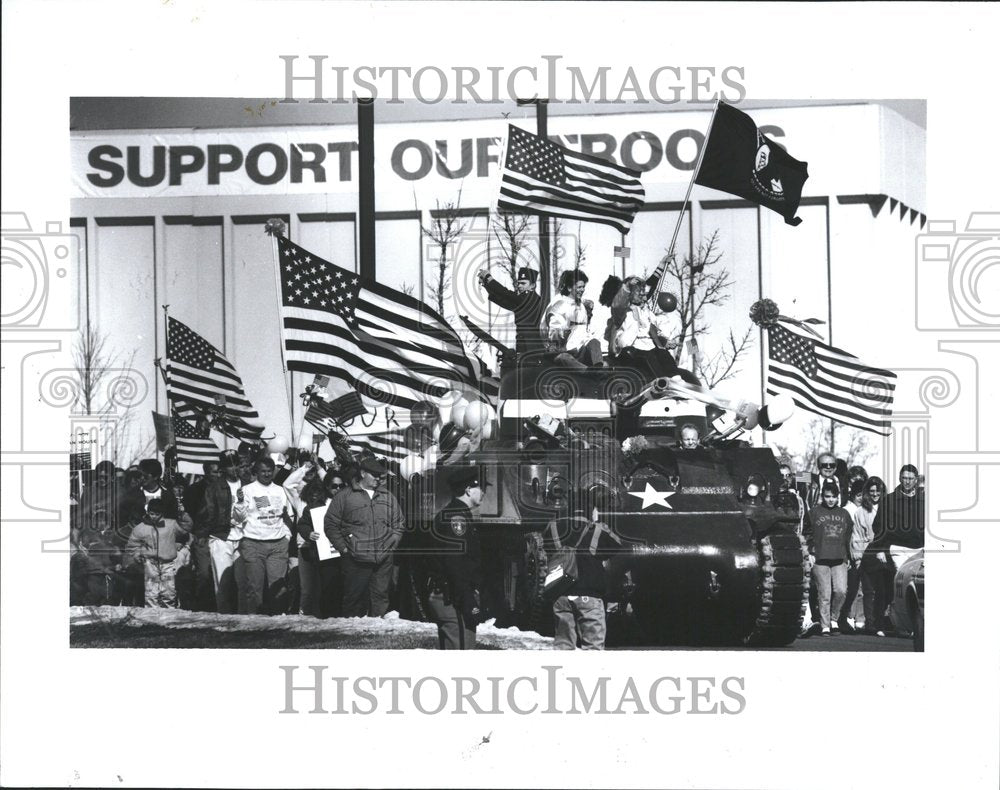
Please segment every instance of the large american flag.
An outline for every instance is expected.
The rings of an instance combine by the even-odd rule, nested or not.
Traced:
[[[262,428],[252,426],[246,421],[258,419],[258,414],[246,396],[242,382],[233,365],[209,342],[178,320],[169,316],[167,335],[167,365],[165,371],[168,398],[176,413],[182,417],[197,419],[215,413],[222,414],[215,427],[222,433],[240,439],[256,439],[262,432]]]
[[[209,436],[208,430],[200,429],[175,413],[172,420],[173,435],[178,461],[184,461],[196,464],[202,464],[209,461],[219,461],[220,449]]]
[[[596,222],[611,225],[624,234],[628,233],[636,213],[644,203],[645,192],[639,180],[639,172],[597,157],[578,153],[516,127],[510,126],[497,208],[515,211]]]
[[[890,371],[867,366],[854,356],[820,341],[795,333],[780,325],[775,325],[768,328],[769,361],[767,379],[767,392],[773,395],[787,393],[799,407],[844,424],[883,435],[889,435],[896,375]]]
[[[450,389],[472,387],[495,404],[499,383],[480,359],[466,349],[458,336],[443,317],[419,300],[333,264],[280,236],[278,242],[282,305],[283,334],[288,370],[325,375],[343,382],[359,393],[368,407],[387,405],[398,407],[408,422],[408,412],[418,401],[441,397]]]

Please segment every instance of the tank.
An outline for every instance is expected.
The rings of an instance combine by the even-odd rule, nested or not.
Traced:
[[[568,369],[529,360],[502,368],[497,434],[461,462],[477,465],[485,488],[478,523],[484,584],[481,594],[483,618],[496,618],[496,625],[552,633],[552,602],[544,592],[557,537],[569,517],[597,519],[613,534],[613,548],[604,551],[609,609],[609,642],[627,645],[783,646],[797,638],[808,596],[807,554],[798,530],[798,513],[777,511],[765,493],[778,490],[780,475],[772,451],[731,440],[712,441],[706,406],[696,401],[666,395],[668,382],[646,379],[634,368]],[[454,467],[440,467],[425,479],[415,478],[406,493],[409,527],[403,558],[404,615],[423,618],[427,614],[420,582],[420,536],[450,497],[445,476]],[[692,424],[706,440],[694,450],[679,447],[680,428]],[[761,492],[750,498],[745,483],[756,474]]]

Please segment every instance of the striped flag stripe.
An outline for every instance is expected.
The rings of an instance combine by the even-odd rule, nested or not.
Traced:
[[[784,384],[779,387],[767,386],[767,393],[773,395],[784,394],[792,394],[792,398],[797,406],[820,416],[854,427],[875,432],[884,435],[888,435],[890,424],[887,420],[871,420],[857,417],[853,412],[830,408],[826,405],[818,405],[815,399],[807,392],[797,387],[789,387]]]
[[[832,394],[825,390],[812,385],[801,376],[792,374],[787,371],[774,370],[774,375],[769,375],[768,379],[769,383],[807,393],[818,407],[823,403],[831,404],[831,408],[838,406],[858,414],[859,418],[867,417],[874,421],[880,421],[885,417],[891,416],[891,409],[874,407],[851,398]]]
[[[569,181],[564,188],[524,181],[515,175],[505,179],[501,192],[517,198],[544,200],[548,205],[565,208],[589,209],[604,216],[629,220],[644,202],[630,198],[610,200],[599,196],[598,203],[590,199],[583,193],[592,193],[592,190],[573,188]]]
[[[877,415],[891,414],[891,409],[886,408],[886,404],[892,403],[892,396],[887,397],[880,392],[877,398],[861,396],[857,388],[863,384],[855,379],[855,387],[845,387],[817,381],[811,381],[798,370],[778,362],[772,362],[775,377],[781,376],[789,380],[793,380],[830,400],[863,409]]]

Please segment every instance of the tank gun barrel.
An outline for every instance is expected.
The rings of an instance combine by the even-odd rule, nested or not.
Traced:
[[[661,398],[670,391],[670,382],[668,378],[661,377],[654,380],[642,390],[631,397],[624,400],[619,403],[620,407],[627,408],[634,408],[643,404],[650,400]]]

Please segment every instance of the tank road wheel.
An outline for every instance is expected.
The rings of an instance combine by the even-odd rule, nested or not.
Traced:
[[[751,647],[779,647],[788,645],[799,635],[804,608],[808,604],[809,586],[809,574],[806,565],[808,555],[803,538],[793,530],[772,532],[758,539],[758,551],[761,569],[759,608],[754,628],[745,643]]]

